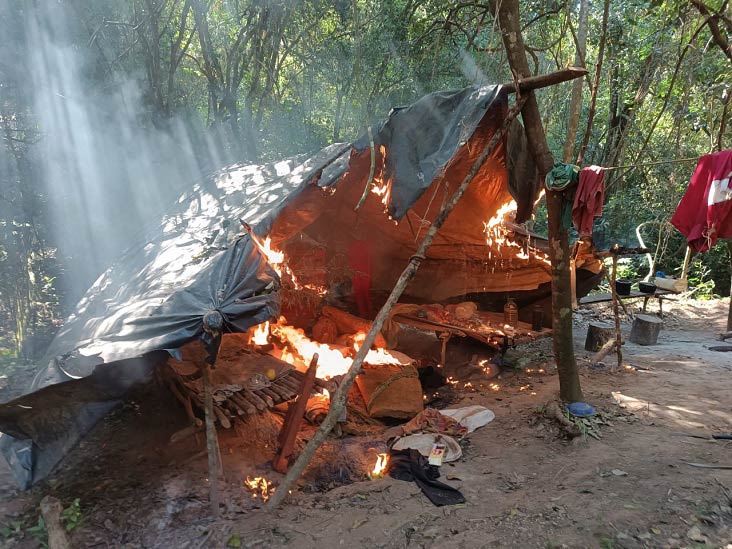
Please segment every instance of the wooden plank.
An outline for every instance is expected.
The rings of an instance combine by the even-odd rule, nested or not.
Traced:
[[[294,450],[297,434],[303,421],[308,399],[313,389],[318,360],[318,354],[315,354],[312,359],[307,372],[303,379],[298,395],[297,399],[289,408],[278,439],[279,447],[274,459],[273,460],[273,468],[277,471],[283,474],[287,472],[289,464],[289,459]]]
[[[673,299],[673,296],[677,295],[675,292],[659,289],[658,288],[654,294],[646,294],[632,289],[629,295],[618,295],[618,298],[622,300],[628,300],[648,297],[651,298],[656,298]],[[588,305],[592,304],[612,301],[612,297],[611,293],[601,293],[597,294],[589,295],[580,299],[579,303],[582,305]]]

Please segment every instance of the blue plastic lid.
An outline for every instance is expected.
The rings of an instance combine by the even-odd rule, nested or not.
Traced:
[[[661,278],[666,278],[666,276],[664,272],[659,270],[659,271],[656,272],[656,277]]]
[[[592,416],[596,414],[595,408],[588,404],[583,402],[574,402],[567,405],[567,410],[573,415],[579,417],[583,417]]]

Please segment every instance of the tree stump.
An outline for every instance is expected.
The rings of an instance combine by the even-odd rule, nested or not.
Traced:
[[[663,321],[657,317],[650,315],[637,314],[635,318],[631,329],[630,340],[634,343],[641,345],[653,345],[657,343],[658,336],[663,325]]]
[[[585,350],[592,352],[597,352],[610,340],[616,337],[614,326],[608,323],[600,322],[594,322],[589,324],[585,343]]]

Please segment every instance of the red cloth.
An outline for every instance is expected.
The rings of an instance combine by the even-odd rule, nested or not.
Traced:
[[[594,219],[601,216],[604,197],[604,168],[595,165],[581,169],[579,176],[579,180],[572,209],[572,220],[580,235],[581,236],[591,236],[593,223]]]
[[[690,248],[698,252],[707,250],[712,247],[718,238],[728,238],[732,236],[732,150],[726,150],[701,157],[687,189],[679,204],[671,222],[678,230],[686,236]]]
[[[359,316],[363,318],[372,318],[372,312],[370,294],[370,290],[372,274],[372,250],[371,245],[368,241],[362,240],[354,240],[349,247],[348,251],[349,265],[353,272],[352,279],[352,285],[354,294],[359,312]]]

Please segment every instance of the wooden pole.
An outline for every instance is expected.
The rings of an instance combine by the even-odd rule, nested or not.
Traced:
[[[209,472],[210,498],[211,513],[216,518],[220,513],[218,484],[221,473],[222,465],[215,424],[215,412],[213,402],[213,394],[210,376],[210,368],[214,366],[217,358],[221,342],[221,333],[224,326],[223,316],[216,310],[209,310],[202,318],[203,333],[201,338],[207,355],[201,366],[202,378],[204,390],[204,404],[206,437]]]
[[[364,360],[392,309],[426,257],[426,253],[437,233],[478,172],[497,146],[512,120],[516,117],[524,102],[525,98],[519,98],[507,114],[501,126],[493,135],[470,170],[452,196],[443,205],[416,251],[401,274],[386,302],[382,307],[373,322],[354,360],[331,400],[331,406],[325,419],[306,446],[268,502],[268,508],[273,509],[279,506],[287,495],[293,484],[300,476],[312,459],[316,451],[325,440],[340,416],[346,404],[347,394],[360,371]]]
[[[208,460],[210,492],[210,503],[212,515],[219,516],[219,500],[218,483],[220,474],[218,444],[216,429],[214,421],[213,400],[212,390],[210,378],[210,365],[205,361],[201,368],[204,390],[204,401],[205,419],[206,437]]]
[[[612,257],[613,265],[612,264],[611,287],[616,339],[616,347],[618,368],[620,368],[622,364],[622,338],[620,328],[619,310],[618,305],[619,299],[617,294],[616,285],[618,255],[613,253]]]
[[[552,312],[553,348],[560,381],[560,398],[570,402],[583,400],[578,370],[574,354],[572,319],[571,280],[569,263],[570,255],[568,231],[563,227],[561,216],[564,198],[561,192],[546,190],[549,240],[549,252],[552,268]],[[518,0],[490,0],[490,7],[500,27],[509,65],[518,79],[528,78],[531,74],[527,60],[525,47],[522,36]],[[534,92],[530,91],[525,94],[526,101],[521,112],[529,145],[542,181],[552,168],[554,160],[549,150],[537,101]]]
[[[502,84],[503,91],[510,93],[516,93],[517,89],[521,93],[526,93],[538,89],[555,85],[582,77],[588,74],[587,69],[580,67],[568,67],[548,74],[535,76],[527,76],[516,81]]]
[[[690,261],[691,255],[691,247],[687,246],[684,259],[682,266],[682,270],[681,277],[682,280],[687,280],[688,274],[688,269]]]

